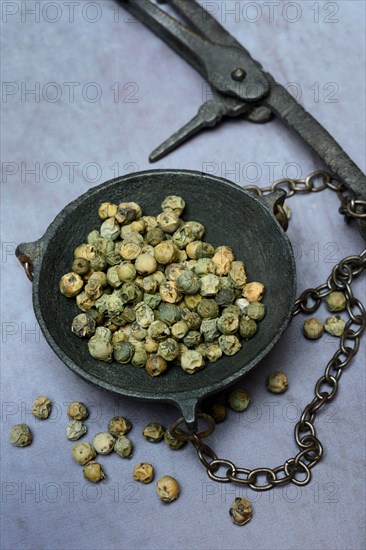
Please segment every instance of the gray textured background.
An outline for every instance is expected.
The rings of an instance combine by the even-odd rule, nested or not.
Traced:
[[[140,24],[133,21],[110,0],[74,3],[74,15],[70,4],[59,2],[2,2],[2,163],[2,338],[1,393],[2,549],[236,548],[278,549],[303,548],[361,549],[365,547],[365,360],[364,347],[341,381],[339,396],[320,416],[316,426],[326,452],[323,460],[313,471],[313,482],[304,488],[292,486],[261,494],[210,481],[190,446],[173,453],[162,443],[155,446],[144,442],[141,432],[145,424],[153,420],[168,424],[178,416],[173,407],[152,405],[115,397],[85,383],[65,367],[47,345],[36,324],[31,301],[31,287],[14,255],[15,243],[38,239],[63,206],[96,184],[131,171],[148,168],[147,153],[194,115],[207,89],[199,76],[181,59]],[[272,3],[258,2],[207,2],[222,22],[282,84],[291,84],[303,105],[323,123],[361,168],[365,170],[365,104],[363,95],[365,80],[365,2],[350,1]],[[312,399],[313,387],[338,343],[330,337],[311,343],[301,336],[302,318],[294,321],[273,352],[240,384],[253,394],[253,404],[243,416],[230,413],[228,421],[218,427],[209,441],[218,454],[248,468],[279,465],[296,452],[292,430],[302,408]],[[305,175],[320,164],[278,121],[259,127],[236,119],[198,137],[156,166],[212,171],[239,183],[266,183],[280,177]],[[293,219],[288,232],[296,253],[299,291],[325,281],[335,262],[347,254],[359,252],[364,244],[355,227],[346,225],[337,213],[337,197],[327,193],[292,198]],[[109,418],[120,412],[132,420],[135,451],[131,462],[112,455],[102,459],[109,481],[96,487],[84,483],[81,468],[73,462],[65,432],[67,402],[82,399],[90,408],[89,437],[106,427]],[[178,478],[183,489],[179,500],[166,508],[157,499],[154,486],[136,486],[131,475],[136,461],[152,461],[158,477],[167,473]],[[244,494],[252,501],[255,517],[243,529],[232,525],[228,513],[232,499]],[[7,441],[12,424],[26,420],[34,431],[34,443],[27,449],[14,449]],[[287,372],[291,386],[284,396],[272,396],[264,390],[265,376],[277,367]],[[56,403],[50,420],[41,424],[28,413],[34,398],[42,392]],[[359,297],[365,298],[364,278],[355,285]],[[33,15],[25,11],[34,8],[40,12]],[[102,96],[93,102],[96,90]]]

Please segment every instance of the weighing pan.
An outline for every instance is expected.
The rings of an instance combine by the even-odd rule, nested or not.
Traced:
[[[37,242],[19,244],[15,253],[21,262],[32,273],[34,310],[44,336],[59,358],[74,372],[95,385],[118,394],[143,400],[169,402],[180,409],[189,430],[196,430],[198,404],[204,398],[232,384],[255,366],[271,349],[281,336],[291,318],[296,289],[295,261],[289,240],[274,216],[274,206],[283,203],[285,194],[281,189],[265,197],[257,197],[225,179],[199,172],[180,170],[152,170],[128,175],[111,180],[88,191],[63,209]],[[70,271],[74,249],[85,240],[88,233],[101,225],[97,212],[101,202],[110,201],[117,204],[123,201],[134,201],[140,204],[145,215],[156,215],[160,212],[162,200],[171,193],[181,196],[187,201],[183,219],[200,221],[206,227],[205,240],[216,246],[225,244],[233,248],[236,257],[245,263],[249,280],[263,282],[266,289],[265,295],[266,315],[259,325],[258,333],[250,341],[242,341],[242,349],[232,357],[224,356],[214,363],[208,363],[203,370],[190,375],[174,364],[162,376],[151,378],[145,371],[134,366],[100,362],[89,355],[87,341],[76,337],[70,329],[73,318],[80,312],[74,300],[63,296],[59,290],[59,280],[64,273]]]

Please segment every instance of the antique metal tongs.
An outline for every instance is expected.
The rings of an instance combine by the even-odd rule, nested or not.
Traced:
[[[333,175],[353,192],[352,202],[348,212],[363,212],[365,208],[366,188],[366,177],[323,126],[298,103],[285,88],[274,80],[237,40],[224,29],[214,17],[193,0],[169,0],[165,2],[176,11],[187,23],[189,27],[171,16],[150,0],[119,0],[122,6],[146,25],[194,67],[208,82],[212,88],[213,98],[201,106],[196,116],[151,153],[150,162],[159,160],[203,128],[215,126],[223,117],[243,116],[250,122],[268,122],[274,114],[281,119],[300,136],[311,149],[322,159]],[[366,239],[366,220],[360,220],[360,229]]]
[[[267,122],[274,114],[292,128],[324,162],[331,173],[320,170],[300,180],[286,179],[280,180],[267,187],[245,186],[260,195],[279,189],[285,190],[287,199],[296,193],[317,192],[328,189],[336,192],[341,202],[339,210],[347,219],[357,219],[361,233],[366,240],[366,177],[328,132],[279,84],[250,55],[212,16],[193,0],[171,0],[167,3],[177,11],[190,26],[189,28],[162,10],[150,0],[119,0],[123,7],[149,27],[192,65],[210,84],[214,97],[202,105],[196,117],[157,148],[149,157],[152,162],[161,158],[203,128],[216,125],[223,117],[245,116],[250,122]],[[318,287],[305,290],[294,304],[293,316],[301,313],[310,314],[317,310],[325,297],[334,291],[342,291],[345,297],[348,319],[338,347],[315,386],[313,399],[305,406],[293,433],[300,451],[277,467],[249,469],[239,467],[229,460],[217,457],[214,451],[202,441],[214,430],[214,420],[202,412],[198,416],[208,424],[208,428],[198,433],[188,433],[178,429],[185,421],[180,417],[168,430],[178,439],[191,441],[210,478],[221,483],[235,482],[257,491],[265,491],[290,482],[301,486],[310,482],[312,469],[323,457],[323,448],[316,432],[316,418],[321,409],[334,399],[339,388],[339,380],[359,350],[361,336],[366,327],[366,311],[364,305],[354,294],[353,280],[366,269],[366,251],[344,258],[334,267],[326,282]],[[224,469],[222,475],[217,474],[219,469]]]

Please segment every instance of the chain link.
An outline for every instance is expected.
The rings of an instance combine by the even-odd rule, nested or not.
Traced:
[[[206,469],[210,479],[223,483],[233,482],[247,486],[256,491],[265,491],[290,482],[300,486],[305,485],[311,481],[311,470],[323,457],[323,448],[316,434],[315,419],[322,407],[334,399],[338,391],[340,377],[358,352],[361,336],[366,327],[366,311],[364,305],[353,295],[352,280],[366,269],[366,249],[358,255],[352,255],[341,260],[333,269],[326,283],[314,288],[306,289],[294,303],[293,316],[303,313],[314,313],[319,307],[323,299],[334,290],[342,290],[346,299],[346,310],[349,316],[338,348],[328,363],[323,374],[316,383],[314,390],[315,397],[304,409],[294,431],[295,440],[300,450],[295,457],[289,459],[282,465],[272,468],[261,467],[252,470],[238,467],[230,460],[219,458],[212,449],[201,441],[202,432],[189,438],[196,449],[199,459]],[[356,200],[342,183],[326,172],[317,170],[302,180],[284,179],[278,180],[269,187],[261,188],[254,186],[246,186],[260,195],[281,188],[285,190],[287,199],[296,193],[318,192],[328,188],[336,192],[341,202],[340,213],[353,218],[366,218],[366,201]],[[225,472],[220,475],[216,472],[224,467]]]

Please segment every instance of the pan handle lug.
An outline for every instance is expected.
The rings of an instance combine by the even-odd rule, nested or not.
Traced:
[[[281,226],[284,231],[287,231],[288,225],[288,219],[286,213],[283,208],[284,203],[286,198],[286,191],[281,189],[276,189],[270,193],[266,195],[256,195],[256,199],[261,202],[264,206],[270,210],[273,214],[277,221]]]
[[[198,403],[197,399],[193,398],[188,398],[186,399],[182,399],[178,401],[178,407],[181,412],[186,424],[188,431],[194,433],[197,431],[197,409]]]
[[[18,259],[22,265],[27,276],[30,281],[33,282],[34,274],[34,269],[35,265],[39,262],[42,256],[43,252],[43,243],[42,238],[38,240],[33,242],[19,244],[16,249],[15,254]]]

